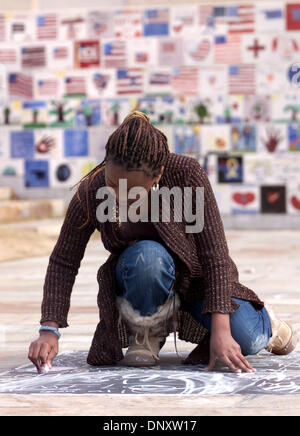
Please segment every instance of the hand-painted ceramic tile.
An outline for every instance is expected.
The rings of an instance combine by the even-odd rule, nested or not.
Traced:
[[[260,1],[255,4],[256,10],[256,31],[261,32],[274,32],[275,28],[279,32],[284,32],[285,28],[285,3],[282,1],[274,1],[270,2]]]
[[[243,183],[243,156],[218,156],[218,183]]]
[[[34,157],[34,135],[33,131],[10,131],[10,157],[13,158],[29,158],[29,159]]]
[[[12,15],[8,18],[8,32],[9,40],[16,42],[30,41],[35,39],[34,28],[34,22],[35,16],[31,14],[21,13],[17,13]]]
[[[47,63],[50,67],[57,75],[63,70],[68,70],[74,68],[74,45],[72,41],[64,41],[59,40],[55,42],[51,42],[47,44],[48,49],[47,52]]]
[[[151,67],[155,67],[158,63],[157,57],[158,53],[157,48],[158,41],[157,38],[139,38],[137,39],[132,39],[128,41],[128,65],[131,67],[143,67],[147,68],[153,66]]]
[[[33,83],[33,79],[32,75],[28,74],[24,74],[20,72],[16,72],[12,73],[9,73],[8,78],[8,93],[11,98],[16,99],[32,99],[34,90]]]
[[[215,125],[208,126],[203,124],[201,131],[201,144],[203,144],[203,149],[202,147],[203,152],[213,151],[216,152],[216,151],[221,152],[225,152],[229,151],[230,147],[230,127],[226,125],[217,125],[217,129]]]
[[[116,94],[121,97],[123,96],[142,95],[144,92],[145,81],[144,70],[141,68],[128,68],[126,69],[118,69],[116,72]]]
[[[75,111],[76,106],[78,105],[80,100],[72,99],[59,99],[57,100],[53,100],[49,101],[49,106],[48,119],[49,127],[58,127],[56,128],[65,127],[74,127]]]
[[[287,3],[285,6],[285,16],[286,20],[285,25],[286,23],[285,29],[288,31],[300,30],[300,3]]]
[[[240,64],[242,61],[242,40],[240,35],[236,34],[228,34],[226,30],[226,32],[218,32],[214,37],[214,44],[215,42],[214,51],[214,64]]]
[[[213,122],[213,115],[215,114],[215,110],[216,102],[209,97],[207,96],[208,97],[191,99],[190,98],[190,102],[193,104],[192,108],[190,120],[197,123],[204,124],[212,124]]]
[[[289,214],[296,215],[300,216],[300,181],[298,178],[298,182],[289,183],[287,187],[287,211]]]
[[[3,100],[5,101],[1,102],[0,109],[0,125],[9,126],[14,126],[21,125],[22,119],[22,102],[20,101],[15,101]]]
[[[86,127],[90,127],[100,125],[101,121],[101,104],[100,99],[90,99],[86,100],[81,100],[79,105],[75,109],[75,127],[80,128]]]
[[[260,153],[280,153],[288,151],[287,134],[287,126],[284,124],[261,123],[257,126],[258,130],[257,141],[257,151]]]
[[[184,51],[184,65],[209,65],[213,64],[214,42],[214,38],[210,35],[204,35],[202,36],[187,37],[183,39],[184,43],[183,49]]]
[[[245,109],[244,118],[245,122],[250,123],[267,122],[271,121],[272,117],[271,108],[272,99],[270,95],[245,95],[244,108]]]
[[[66,75],[63,79],[63,96],[66,97],[73,97],[77,98],[86,97],[87,95],[88,90],[87,83],[87,79],[86,75],[82,72],[76,73],[71,72],[71,73]]]
[[[231,185],[231,202],[230,200],[231,207],[231,213],[236,214],[255,214],[260,212],[260,191],[258,185],[243,185],[239,186]]]
[[[287,131],[288,137],[288,141],[289,151],[299,152],[300,150],[300,124],[293,123],[288,125],[288,133]]]
[[[234,65],[228,65],[228,72],[229,94],[237,94],[254,95],[256,88],[256,64],[236,64]]]
[[[158,65],[160,66],[175,67],[179,67],[184,64],[184,49],[183,42],[182,38],[176,37],[167,37],[163,38],[159,38],[158,43]]]
[[[197,159],[200,154],[201,147],[200,140],[200,130],[199,126],[189,127],[191,126],[179,126],[173,128],[174,136],[174,152],[181,154],[189,155]]]
[[[281,185],[268,185],[264,186],[261,186],[261,213],[286,213],[286,187]]]
[[[272,182],[274,181],[274,169],[272,163],[273,158],[269,155],[253,154],[248,153],[243,156],[244,166],[244,183],[249,184],[258,185],[263,183]]]
[[[127,46],[127,41],[120,39],[104,39],[101,41],[102,53],[101,57],[102,61],[102,67],[106,69],[107,68],[112,68],[117,69],[126,68],[128,63]]]
[[[87,17],[87,38],[108,38],[113,37],[114,33],[113,20],[113,11],[108,10],[98,11],[89,11]]]
[[[100,66],[100,47],[99,40],[82,40],[80,41],[75,41],[74,52],[74,68],[91,68]]]
[[[121,99],[102,99],[101,103],[103,122],[104,125],[113,126],[119,126],[122,122],[125,117],[130,113],[130,104],[129,99],[125,98]]]
[[[17,180],[21,180],[23,178],[24,172],[24,162],[23,158],[18,158],[20,159],[9,159],[1,160],[0,158],[0,175],[4,177],[7,177],[6,182],[6,183],[10,183],[9,181]]]
[[[271,50],[270,46],[271,44],[271,37],[267,34],[256,34],[252,35],[248,34],[242,35],[242,61],[245,63],[256,63],[254,64],[268,62],[270,58],[270,54]]]
[[[239,123],[243,122],[244,118],[244,96],[239,94],[235,95],[217,95],[214,99],[212,114],[214,118],[214,122],[222,124],[233,123]]]
[[[141,37],[143,33],[142,22],[142,10],[137,8],[138,9],[118,9],[114,11],[113,20],[114,37],[119,38],[124,38]]]
[[[48,106],[46,101],[27,101],[22,103],[22,123],[24,128],[31,128],[29,129],[47,127],[48,119]]]
[[[49,161],[40,159],[41,160],[25,160],[24,186],[27,188],[45,188],[49,187]]]
[[[150,117],[151,121],[151,123],[158,123],[159,121],[159,115],[157,112],[157,102],[158,98],[156,97],[143,97],[141,98],[137,98],[136,103],[134,110],[137,110],[142,112],[146,114]]]
[[[257,95],[262,95],[267,91],[269,94],[284,93],[291,89],[291,84],[288,75],[288,69],[290,65],[282,62],[275,62],[270,61],[266,62],[257,64],[256,69],[256,85]]]
[[[157,94],[162,95],[171,94],[171,84],[172,72],[171,68],[165,67],[149,67],[146,72],[146,93],[151,95],[155,95]]]
[[[89,131],[89,152],[91,156],[100,161],[104,159],[106,151],[105,148],[109,137],[115,130],[115,126],[102,125],[98,127],[92,127]]]
[[[83,39],[87,37],[87,29],[86,14],[80,13],[75,13],[69,12],[67,13],[61,13],[59,17],[59,38],[61,41]]]
[[[172,76],[171,81],[172,91],[173,95],[178,96],[195,96],[199,95],[199,66],[182,66],[180,67],[175,67],[172,71]]]
[[[20,52],[17,45],[16,44],[4,43],[0,43],[0,65],[4,67],[6,72],[20,70],[21,65],[20,62]]]
[[[58,158],[63,156],[62,151],[62,139],[63,131],[60,129],[38,129],[34,131],[34,137],[35,149],[34,158],[39,159],[44,157],[51,158]]]
[[[256,150],[257,138],[256,125],[246,124],[242,124],[231,124],[230,129],[231,148],[231,152],[255,152]]]
[[[88,95],[93,98],[103,98],[111,96],[116,94],[116,75],[114,69],[93,69],[88,76],[87,81],[88,91]]]
[[[48,13],[44,14],[40,14],[35,16],[35,25],[36,39],[41,40],[50,40],[57,39],[58,37],[58,19],[57,14],[53,13]]]
[[[142,18],[143,24],[143,32],[144,36],[150,37],[155,36],[166,36],[170,34],[169,29],[169,23],[170,19],[169,8],[159,8],[155,9],[144,9]]]
[[[299,38],[297,33],[293,32],[286,33],[282,34],[278,34],[278,32],[272,34],[270,49],[270,60],[273,62],[297,62],[299,58],[300,52],[300,43]]]
[[[287,78],[289,82],[290,88],[296,92],[299,92],[300,86],[300,62],[296,62],[289,65],[287,69]]]
[[[300,182],[299,170],[300,164],[300,156],[294,156],[290,153],[283,153],[280,155],[275,155],[272,161],[273,172],[274,174],[273,181],[274,185],[276,183],[286,185],[290,185],[292,186]]]
[[[229,34],[236,34],[253,33],[255,30],[255,21],[256,17],[255,12],[255,4],[245,4],[244,3],[231,5],[217,6],[213,6],[213,21],[215,26],[226,24]]]
[[[206,95],[212,96],[213,95],[226,95],[228,92],[227,84],[228,82],[228,77],[227,75],[228,71],[225,65],[214,65],[213,67],[207,66],[201,66],[199,73],[200,78],[200,82],[199,91],[201,96]]]
[[[170,9],[170,36],[182,36],[195,35],[199,34],[198,19],[198,9],[196,5],[187,5],[183,6],[175,6]]]
[[[76,129],[72,130],[64,130],[64,157],[77,157],[88,156],[89,153],[88,148],[88,130],[83,130]]]
[[[213,185],[213,190],[219,210],[221,214],[228,215],[232,213],[231,208],[231,186],[228,184],[229,185],[225,184],[215,183],[217,184]]]
[[[38,44],[34,44],[23,46],[21,48],[21,66],[22,70],[25,69],[29,71],[37,68],[42,69],[47,67],[47,46],[42,43]]]
[[[287,92],[289,93],[273,94],[272,97],[272,121],[279,123],[293,123],[297,122],[300,118],[299,112],[300,110],[300,100],[299,95],[295,92]]]
[[[34,73],[34,94],[36,99],[46,99],[61,98],[63,93],[63,82],[62,78],[58,75],[53,73],[54,74],[48,73]]]

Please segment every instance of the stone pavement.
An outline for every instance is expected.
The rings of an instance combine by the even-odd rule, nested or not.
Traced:
[[[49,256],[22,259],[0,263],[0,415],[209,415],[300,415],[300,366],[300,344],[291,356],[277,357],[264,352],[248,359],[257,367],[257,374],[232,374],[220,367],[208,374],[201,367],[183,368],[175,352],[173,336],[169,336],[162,350],[160,366],[146,369],[120,368],[90,368],[84,360],[98,322],[98,310],[96,302],[98,288],[96,274],[100,264],[104,262],[108,254],[104,249],[99,239],[90,240],[73,290],[68,320],[70,327],[61,330],[59,355],[54,362],[53,372],[43,376],[37,374],[33,365],[27,360],[28,346],[38,335],[43,283]],[[299,243],[300,231],[239,231],[227,230],[226,234],[231,255],[238,267],[241,282],[250,287],[266,302],[272,305],[276,313],[282,318],[292,323],[295,329],[300,330],[300,248]],[[195,345],[182,341],[177,342],[179,353],[184,357]],[[53,392],[53,386],[58,387],[59,392]],[[85,378],[82,384],[82,371]]]

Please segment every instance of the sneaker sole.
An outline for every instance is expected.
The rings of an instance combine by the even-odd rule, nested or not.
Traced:
[[[153,357],[146,354],[144,356],[139,353],[134,353],[136,352],[128,353],[128,351],[124,358],[120,361],[119,362],[120,365],[127,366],[141,367],[142,366],[152,366],[156,365],[156,361]]]

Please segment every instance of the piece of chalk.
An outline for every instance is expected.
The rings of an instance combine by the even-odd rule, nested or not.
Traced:
[[[48,364],[45,364],[45,367],[41,370],[41,374],[45,374],[49,372],[50,368],[49,368]]]

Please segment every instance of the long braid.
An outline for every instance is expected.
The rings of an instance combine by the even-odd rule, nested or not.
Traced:
[[[106,152],[104,160],[83,177],[74,185],[70,189],[77,187],[76,195],[81,202],[79,194],[79,186],[83,181],[87,180],[85,193],[87,208],[87,219],[79,228],[83,227],[90,221],[90,213],[88,205],[88,188],[98,173],[102,171],[105,167],[105,163],[109,160],[113,160],[113,162],[122,165],[126,170],[142,168],[142,164],[147,167],[146,173],[156,176],[160,168],[164,163],[167,157],[170,152],[165,134],[151,124],[150,119],[145,113],[135,111],[126,116],[122,123],[109,137],[105,148]]]

